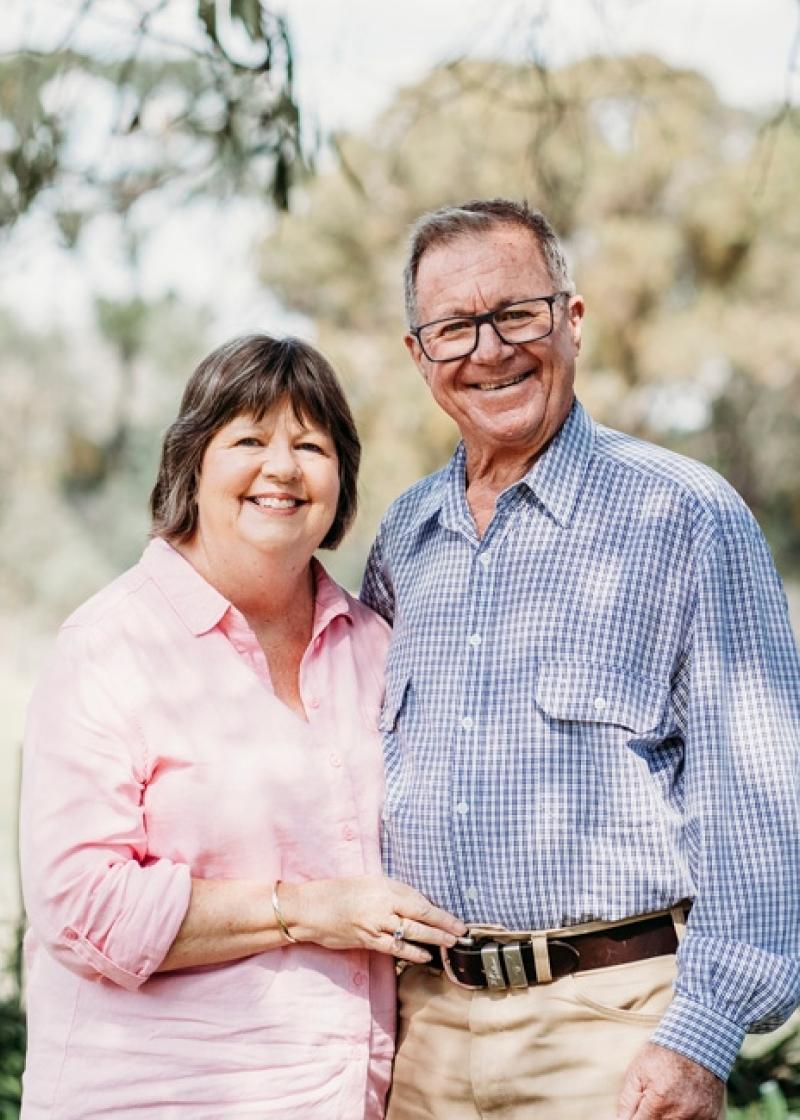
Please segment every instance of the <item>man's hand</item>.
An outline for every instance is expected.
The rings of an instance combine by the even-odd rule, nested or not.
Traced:
[[[620,1096],[617,1116],[619,1120],[717,1120],[721,1117],[724,1099],[724,1083],[708,1070],[686,1057],[656,1044],[648,1043],[637,1054],[628,1069]]]

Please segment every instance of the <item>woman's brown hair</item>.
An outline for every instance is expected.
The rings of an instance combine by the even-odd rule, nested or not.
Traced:
[[[340,490],[335,519],[320,547],[334,549],[341,542],[355,515],[357,504],[357,478],[361,453],[360,441],[343,390],[330,364],[313,346],[291,337],[277,339],[267,335],[251,335],[232,340],[211,353],[196,368],[185,389],[177,417],[165,434],[157,480],[151,495],[152,534],[178,543],[192,539],[197,527],[196,489],[205,450],[215,434],[235,417],[245,414],[259,420],[277,404],[287,401],[298,419],[320,425],[332,438],[339,462]]]

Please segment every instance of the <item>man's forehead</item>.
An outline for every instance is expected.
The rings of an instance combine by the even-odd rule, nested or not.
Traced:
[[[421,256],[417,274],[417,297],[420,310],[427,304],[439,305],[455,299],[454,312],[468,311],[475,301],[521,298],[541,293],[527,288],[545,285],[541,294],[546,294],[549,274],[534,234],[522,226],[505,224],[493,226],[484,231],[466,232],[448,241],[434,244]]]

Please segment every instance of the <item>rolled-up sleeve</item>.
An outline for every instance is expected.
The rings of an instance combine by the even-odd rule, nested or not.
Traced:
[[[192,891],[189,866],[150,856],[142,801],[147,778],[147,755],[135,720],[125,707],[126,684],[118,659],[99,633],[79,625],[62,629],[53,656],[34,693],[30,707],[24,747],[20,846],[24,900],[29,922],[48,951],[66,967],[88,978],[103,977],[127,989],[137,989],[162,962],[185,916]]]

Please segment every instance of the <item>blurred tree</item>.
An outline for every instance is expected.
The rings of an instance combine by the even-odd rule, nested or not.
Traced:
[[[0,473],[5,481],[0,496],[0,618],[19,616],[33,629],[49,629],[81,601],[137,558],[148,530],[147,497],[155,476],[161,434],[173,416],[187,373],[208,348],[206,331],[207,315],[202,308],[186,308],[172,296],[156,301],[98,302],[102,331],[78,350],[58,333],[44,334],[27,330],[6,313],[0,313],[0,346],[6,355],[0,385]]]
[[[164,20],[176,11],[166,0],[132,0],[126,10],[88,0],[68,0],[74,16],[62,40],[49,50],[26,49],[0,60],[0,228],[11,226],[37,204],[51,215],[65,244],[75,245],[86,223],[101,212],[124,217],[139,200],[168,187],[173,202],[201,193],[222,194],[253,192],[283,209],[288,205],[289,188],[301,165],[299,111],[294,97],[292,47],[285,19],[258,0],[229,0],[224,6],[212,0],[193,0],[179,35]],[[75,46],[90,27],[102,46],[82,49]]]
[[[800,336],[796,329],[800,300],[796,255],[800,234],[800,213],[791,198],[800,174],[800,116],[788,113],[787,126],[769,134],[768,167],[763,120],[721,103],[707,80],[644,55],[626,60],[590,59],[557,71],[491,62],[462,62],[437,69],[422,82],[401,92],[368,134],[336,136],[339,165],[312,181],[263,246],[262,276],[288,304],[316,320],[321,345],[345,372],[367,443],[364,478],[367,513],[352,552],[363,552],[383,506],[410,481],[442,463],[453,445],[455,430],[428,398],[403,349],[401,272],[408,226],[425,209],[471,197],[524,196],[551,216],[567,240],[576,278],[589,307],[578,392],[598,419],[688,451],[720,468],[739,487],[764,523],[785,566],[800,558]]]
[[[179,386],[206,347],[206,310],[180,307],[172,296],[149,301],[142,298],[139,270],[144,245],[176,209],[199,199],[256,197],[267,212],[288,206],[290,187],[304,168],[299,113],[294,95],[292,46],[285,19],[260,0],[197,0],[178,6],[163,0],[134,0],[112,5],[95,0],[66,0],[58,14],[70,16],[61,37],[44,47],[33,42],[0,59],[0,234],[17,235],[24,225],[41,235],[48,222],[66,249],[83,248],[88,228],[96,222],[108,257],[121,264],[122,285],[112,294],[94,295],[94,325],[81,340],[31,331],[0,313],[0,342],[6,355],[0,389],[0,466],[8,483],[0,494],[0,612],[36,614],[46,627],[135,558],[148,529],[146,497],[155,471],[159,433],[174,412]]]

